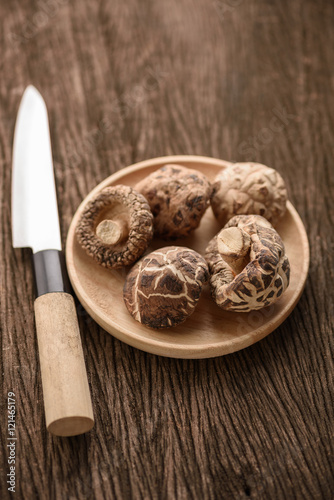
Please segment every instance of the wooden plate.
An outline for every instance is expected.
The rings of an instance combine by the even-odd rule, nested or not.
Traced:
[[[142,350],[159,355],[178,358],[205,358],[223,355],[245,348],[260,340],[274,330],[286,319],[300,298],[307,276],[309,264],[309,249],[307,236],[302,221],[289,201],[287,213],[276,228],[284,241],[291,268],[291,284],[278,302],[259,311],[244,313],[225,312],[216,305],[210,296],[209,286],[204,290],[194,313],[183,325],[167,330],[155,330],[147,328],[134,320],[127,311],[122,298],[123,285],[128,269],[114,270],[107,270],[98,265],[84,252],[76,241],[75,228],[81,213],[87,203],[101,190],[110,185],[123,184],[133,186],[140,180],[158,168],[168,163],[175,163],[201,171],[211,180],[215,177],[219,170],[228,166],[229,162],[211,158],[196,156],[167,156],[144,161],[123,169],[112,175],[102,182],[87,196],[78,209],[69,228],[66,249],[67,268],[72,285],[81,303],[94,320],[107,331],[122,341]],[[172,244],[189,247],[203,254],[209,240],[219,231],[220,228],[209,207],[198,229],[188,238],[178,240]],[[148,251],[171,244],[160,240],[154,240]]]

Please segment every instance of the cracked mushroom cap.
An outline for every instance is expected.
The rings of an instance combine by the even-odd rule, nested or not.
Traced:
[[[76,228],[76,235],[80,244],[88,254],[104,267],[116,269],[133,263],[143,254],[152,238],[153,234],[153,217],[146,199],[129,186],[118,185],[105,188],[93,199],[89,202],[81,216]]]
[[[222,170],[215,179],[213,186],[213,194],[211,200],[212,209],[219,222],[224,226],[234,215],[249,214],[255,214],[263,216],[273,224],[276,224],[279,218],[283,216],[286,210],[287,192],[284,181],[279,173],[275,170],[259,163],[235,163]]]
[[[145,256],[133,266],[126,278],[123,294],[125,304],[128,310],[135,320],[149,327],[158,329],[171,327],[182,323],[192,314],[199,299],[203,286],[208,280],[209,274],[205,259],[195,251],[185,247],[168,246],[155,251]]]
[[[274,303],[282,294],[289,285],[290,265],[285,253],[284,245],[279,235],[268,221],[259,215],[249,215],[247,216],[235,216],[229,222],[210,242],[206,250],[205,256],[211,275],[210,280],[212,296],[218,305],[225,310],[245,312],[256,310]]]
[[[151,174],[137,184],[134,188],[143,194],[148,201],[152,212],[154,216],[154,235],[166,239],[174,239],[180,237],[186,236],[193,230],[198,227],[202,217],[208,207],[212,190],[211,185],[205,175],[198,171],[178,165],[169,164],[164,166]]]

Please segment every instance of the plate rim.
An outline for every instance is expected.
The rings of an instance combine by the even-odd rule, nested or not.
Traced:
[[[278,328],[286,319],[297,305],[306,284],[309,267],[310,257],[309,243],[305,227],[302,220],[297,211],[290,201],[287,202],[287,209],[300,229],[301,243],[305,253],[301,276],[292,298],[280,312],[279,318],[275,321],[269,320],[263,323],[261,327],[254,329],[235,339],[235,341],[231,340],[230,349],[226,349],[226,344],[215,343],[211,345],[207,342],[204,346],[200,344],[177,344],[157,339],[148,339],[134,331],[130,334],[126,331],[117,328],[108,322],[108,316],[102,312],[96,313],[90,304],[91,300],[83,287],[79,286],[80,282],[73,262],[72,243],[75,236],[75,227],[80,213],[89,200],[98,192],[108,185],[127,175],[142,169],[151,167],[156,165],[158,169],[160,164],[173,163],[198,163],[224,167],[234,163],[226,160],[211,157],[192,155],[168,155],[144,160],[123,168],[112,174],[98,184],[87,194],[78,207],[72,219],[67,233],[65,254],[68,273],[74,291],[78,299],[88,314],[106,331],[122,342],[149,353],[173,358],[190,359],[202,359],[226,355],[248,347],[261,340]],[[259,331],[254,341],[252,339],[254,330]],[[269,331],[267,331],[269,322],[273,321]],[[168,353],[162,353],[164,349]]]

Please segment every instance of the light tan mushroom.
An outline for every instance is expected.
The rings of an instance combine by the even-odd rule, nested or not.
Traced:
[[[148,201],[154,217],[154,235],[166,239],[174,239],[188,235],[192,231],[199,226],[201,219],[209,205],[212,188],[208,180],[205,175],[198,171],[181,166],[172,164],[164,166],[151,174],[137,184],[134,188],[143,194]]]
[[[269,222],[261,216],[254,215],[235,216],[228,223],[210,242],[206,250],[205,257],[209,267],[211,290],[213,298],[220,307],[227,310],[245,312],[256,310],[274,303],[282,294],[289,285],[290,267],[281,238]]]
[[[118,185],[105,188],[92,200],[88,204],[83,212],[76,228],[76,235],[80,244],[91,257],[104,267],[113,269],[132,264],[143,254],[152,238],[153,234],[153,217],[146,199],[129,186]]]
[[[205,259],[195,251],[185,247],[170,246],[159,249],[141,258],[132,268],[126,278],[123,295],[126,307],[135,320],[149,327],[158,329],[171,327],[182,323],[193,313],[201,293],[203,284],[207,282],[209,276],[208,269]]]
[[[275,170],[259,163],[235,163],[222,170],[217,176],[213,184],[213,192],[211,200],[211,206],[216,217],[223,226],[235,215],[248,214],[255,214],[263,216],[273,224],[276,224],[286,211],[287,193],[284,181],[279,173]]]

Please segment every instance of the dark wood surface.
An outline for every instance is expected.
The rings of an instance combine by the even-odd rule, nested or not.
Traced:
[[[17,402],[16,498],[69,500],[90,498],[121,499],[331,499],[333,494],[333,350],[334,98],[334,3],[329,0],[301,0],[273,2],[269,0],[186,0],[182,1],[126,0],[15,0],[1,3],[0,59],[1,309],[1,499],[11,498],[7,488],[7,392],[14,391]],[[10,190],[12,143],[15,119],[22,92],[31,82],[43,93],[49,112],[63,242],[73,215],[81,200],[96,184],[118,169],[140,160],[168,154],[199,154],[235,161],[256,160],[278,169],[287,182],[290,198],[305,223],[311,247],[311,267],[304,294],[291,316],[270,336],[246,350],[225,357],[195,361],[162,358],[128,347],[102,330],[77,304],[96,421],[95,427],[89,434],[74,438],[56,438],[46,433],[33,312],[34,294],[30,251],[11,248]]]

